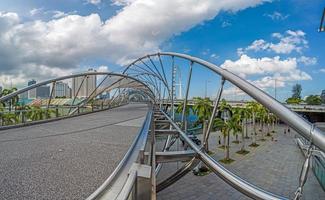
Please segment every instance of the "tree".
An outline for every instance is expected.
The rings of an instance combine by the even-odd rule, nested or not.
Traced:
[[[262,136],[261,140],[265,141],[264,135],[264,131],[265,123],[267,123],[268,112],[267,111],[265,107],[260,104],[258,104],[257,118],[259,119],[260,125],[260,131]]]
[[[287,99],[286,102],[288,104],[299,104],[303,101],[299,98],[291,97]]]
[[[210,99],[208,98],[203,98],[205,99],[198,97],[194,98],[194,103],[193,110],[195,114],[198,118],[198,122],[201,123],[202,123],[203,129],[203,139],[205,138],[208,124],[208,120],[210,119],[212,112],[212,103]],[[208,140],[205,147],[208,152]]]
[[[215,127],[219,129],[224,137],[224,142],[226,137],[227,139],[227,143],[228,144],[224,145],[225,151],[225,156],[223,160],[220,161],[227,163],[234,161],[231,159],[230,158],[230,133],[232,132],[234,135],[239,132],[243,130],[242,129],[240,122],[240,116],[236,114],[235,114],[228,120],[223,120],[219,118],[216,118],[214,122]]]
[[[245,148],[245,131],[247,136],[247,118],[251,117],[250,116],[249,112],[247,108],[235,108],[234,107],[233,112],[236,116],[237,113],[240,117],[241,127],[242,125],[241,136],[242,144],[240,149],[241,150],[236,153],[248,153],[248,152]],[[235,136],[237,137],[237,135]],[[237,140],[239,139],[235,139]]]
[[[302,88],[300,84],[295,84],[292,89],[292,94],[293,92],[292,97],[294,98],[301,99],[301,94]]]
[[[219,106],[218,105],[218,109],[221,113],[226,110],[231,110],[232,108],[227,102],[225,99],[222,99]],[[225,141],[226,135],[223,134],[223,144],[225,147]]]
[[[19,99],[18,95],[13,97],[8,101],[8,105],[9,111],[11,111],[13,106],[17,107],[16,106],[18,105]],[[0,97],[9,95],[10,94],[18,90],[17,89],[17,88],[14,87],[10,89],[3,89],[3,90]],[[4,108],[6,104],[5,102],[4,102],[1,103]]]
[[[320,105],[322,104],[322,100],[320,96],[318,95],[311,95],[307,97],[305,101],[308,105]]]
[[[183,128],[184,130],[184,127],[187,127],[187,117],[190,113],[190,107],[191,106],[187,105],[185,107],[185,117],[184,115],[185,123]],[[182,114],[183,110],[183,108],[185,101],[181,102],[183,103],[178,104],[178,106],[176,108],[176,113],[181,114]]]
[[[256,142],[256,115],[258,111],[259,107],[257,102],[251,101],[253,102],[249,102],[246,106],[246,107],[251,114],[252,118],[253,128],[253,137],[252,144],[250,146],[256,147],[259,145]]]

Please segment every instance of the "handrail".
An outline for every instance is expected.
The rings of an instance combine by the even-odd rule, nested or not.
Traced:
[[[227,169],[216,161],[205,152],[190,139],[172,120],[165,112],[161,111],[169,121],[174,128],[179,132],[179,134],[184,140],[197,154],[199,159],[207,165],[217,175],[234,188],[240,192],[254,199],[273,200],[283,200],[288,199],[277,195],[264,190],[244,180],[238,176]]]
[[[127,181],[129,171],[133,163],[137,160],[139,154],[139,150],[143,147],[144,142],[142,142],[147,140],[150,124],[151,119],[153,111],[149,110],[147,114],[146,118],[139,133],[133,142],[131,146],[123,158],[113,172],[96,191],[91,194],[86,200],[105,199],[109,199],[111,200],[116,199]]]
[[[2,97],[0,97],[0,102],[3,102],[8,100],[12,98],[29,90],[36,88],[40,86],[46,85],[56,81],[59,81],[76,77],[84,76],[97,75],[104,75],[122,77],[128,79],[132,79],[132,80],[141,84],[142,85],[149,91],[148,96],[152,98],[154,93],[152,91],[149,86],[148,86],[143,82],[131,76],[125,75],[127,74],[122,74],[110,72],[85,72],[87,73],[82,73],[64,76],[48,80],[38,83],[31,85],[21,89]]]
[[[232,83],[246,93],[256,100],[275,114],[282,120],[289,125],[301,135],[308,140],[312,139],[314,145],[321,149],[323,151],[325,151],[325,134],[321,130],[316,127],[314,128],[312,124],[297,114],[293,112],[281,103],[275,99],[270,96],[266,93],[252,84],[231,72],[225,69],[223,69],[211,63],[198,58],[194,57],[184,54],[169,52],[161,52],[154,54],[150,54],[143,57],[154,56],[162,56],[160,55],[179,57],[201,65],[220,75],[228,81]],[[137,60],[142,59],[141,57]]]

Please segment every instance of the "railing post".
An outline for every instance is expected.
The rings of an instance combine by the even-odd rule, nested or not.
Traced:
[[[25,123],[25,112],[27,111],[24,110],[21,112],[22,116],[22,123]]]
[[[155,156],[156,150],[155,131],[155,127],[154,114],[153,114],[152,114],[150,130],[151,140],[151,156],[150,160],[151,170],[151,200],[156,200],[156,178],[155,174],[156,164],[156,154]],[[152,107],[153,113],[154,113],[154,104]]]
[[[215,116],[216,115],[218,111],[218,107],[222,93],[225,81],[226,80],[222,77],[221,81],[221,85],[218,91],[215,101],[214,106],[209,122],[208,127],[206,131],[203,143],[203,145],[208,152],[208,141],[209,137],[212,127]]]
[[[182,129],[184,129],[186,133],[187,131],[187,123],[184,122],[187,120],[187,117],[185,116],[186,112],[187,103],[189,91],[191,79],[192,73],[193,61],[191,61],[190,66],[189,74],[188,77],[186,90],[186,94],[183,106],[182,116],[181,120],[182,118]]]
[[[60,117],[59,116],[59,112],[58,105],[56,105],[56,111],[55,109],[56,118]]]
[[[172,56],[172,87],[171,91],[172,89],[171,94],[171,114],[172,120],[175,120],[175,113],[174,104],[174,100],[175,96],[174,98],[175,86],[175,82],[176,70],[174,60],[174,56]]]

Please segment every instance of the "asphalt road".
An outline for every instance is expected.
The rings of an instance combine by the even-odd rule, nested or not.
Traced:
[[[128,149],[144,120],[147,110],[147,105],[132,104],[110,110],[54,122],[9,130],[0,131],[0,199],[85,199],[111,174]]]

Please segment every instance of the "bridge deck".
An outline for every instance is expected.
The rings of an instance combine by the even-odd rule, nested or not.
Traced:
[[[1,199],[83,199],[89,196],[112,172],[127,150],[133,140],[144,120],[147,110],[147,106],[142,104],[133,104],[110,110],[44,124],[4,131],[0,131],[0,195]]]

